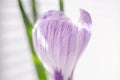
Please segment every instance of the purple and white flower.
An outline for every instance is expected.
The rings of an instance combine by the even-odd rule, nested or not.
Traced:
[[[92,23],[91,18],[88,12],[84,10],[81,9],[80,11],[81,15],[79,24],[80,24],[82,28],[80,30],[79,26],[73,23],[72,22],[69,18],[65,16],[63,12],[57,11],[51,10],[53,11],[49,11],[41,16],[37,21],[34,27],[33,32],[33,39],[35,50],[36,51],[39,58],[42,62],[47,71],[53,76],[54,80],[73,80],[72,77],[76,63],[84,50],[86,47],[89,41],[91,34],[90,28]]]

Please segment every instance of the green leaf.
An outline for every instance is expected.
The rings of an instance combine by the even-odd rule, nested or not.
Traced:
[[[38,77],[38,80],[47,80],[46,72],[42,64],[36,54],[34,50],[33,43],[32,44],[33,40],[32,42],[32,37],[29,37],[29,42],[31,46],[31,48],[33,60],[35,64],[36,69]]]
[[[24,7],[23,9],[22,1],[20,0],[18,0],[19,7],[22,14],[22,15],[24,22],[25,26],[28,27],[33,27],[32,24],[28,18],[26,13],[25,12]]]
[[[33,17],[34,21],[35,22],[38,16],[36,3],[36,0],[31,0],[32,10]]]
[[[42,64],[38,58],[34,50],[32,38],[32,30],[33,26],[28,17],[23,7],[23,4],[21,0],[18,0],[19,7],[22,15],[25,26],[27,35],[28,37],[29,44],[31,49],[33,59],[36,69],[38,77],[38,80],[47,80],[46,73],[44,68]],[[34,21],[37,17],[36,9],[34,9],[33,13],[34,11]],[[34,5],[35,7],[35,2]]]

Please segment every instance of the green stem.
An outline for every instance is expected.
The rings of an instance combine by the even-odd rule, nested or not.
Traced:
[[[59,0],[59,5],[60,11],[63,11],[64,13],[64,6],[63,2],[64,4],[63,0]]]

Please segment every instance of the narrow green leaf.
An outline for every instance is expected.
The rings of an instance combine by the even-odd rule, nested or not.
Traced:
[[[25,26],[27,27],[31,27],[32,29],[32,24],[27,16],[27,15],[23,7],[22,2],[21,0],[18,0],[19,7],[22,14],[22,15],[24,22]]]
[[[36,3],[36,0],[31,0],[32,10],[33,17],[34,21],[35,22],[38,16]]]
[[[64,4],[63,0],[59,0],[59,6],[60,10],[64,12]]]
[[[38,80],[47,80],[46,73],[45,73],[45,70],[42,64],[38,58],[34,50],[34,47],[33,47],[33,41],[32,41],[32,28],[33,28],[33,26],[32,23],[30,21],[23,7],[23,5],[21,0],[18,0],[19,7],[23,18],[24,24],[25,24],[26,32],[28,37],[29,44],[31,49],[31,52],[32,52],[32,57],[33,57],[33,60],[35,65],[35,64],[36,70],[37,71],[37,75],[38,75]],[[35,15],[37,15],[36,12]],[[35,5],[35,4],[34,4]],[[37,16],[36,16],[37,17]],[[34,19],[35,19],[35,18]]]

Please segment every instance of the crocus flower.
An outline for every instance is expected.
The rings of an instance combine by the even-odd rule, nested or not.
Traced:
[[[72,77],[73,73],[76,63],[78,60],[80,56],[86,47],[90,38],[91,34],[90,30],[91,26],[92,23],[91,18],[88,12],[84,10],[81,9],[80,11],[81,15],[79,23],[81,25],[79,26],[73,23],[72,22],[69,18],[65,16],[63,12],[57,11],[52,10],[47,12],[40,17],[37,21],[35,25],[32,33],[33,35],[33,40],[34,46],[38,56],[42,62],[47,71],[53,76],[54,80],[73,80]],[[79,27],[81,26],[82,28]]]

